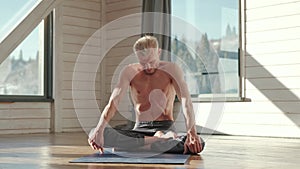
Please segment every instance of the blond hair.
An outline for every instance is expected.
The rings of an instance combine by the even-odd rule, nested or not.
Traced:
[[[138,39],[135,43],[133,47],[134,52],[141,50],[143,50],[149,48],[154,48],[158,49],[158,43],[157,39],[153,36],[145,35],[147,36],[144,36]]]

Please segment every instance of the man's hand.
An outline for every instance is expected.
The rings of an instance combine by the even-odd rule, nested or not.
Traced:
[[[188,132],[187,135],[186,142],[185,140],[184,147],[184,154],[188,153],[189,150],[191,153],[195,153],[196,154],[201,152],[202,150],[201,142],[197,134],[198,133]]]
[[[103,149],[104,142],[103,133],[102,133],[91,131],[90,135],[89,136],[88,142],[89,144],[92,148],[92,149],[96,150],[100,150],[99,151],[102,155],[104,152],[104,147]]]

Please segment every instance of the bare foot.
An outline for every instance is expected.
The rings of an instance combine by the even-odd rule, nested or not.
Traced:
[[[153,135],[160,138],[165,134],[161,131],[158,131]]]
[[[162,138],[166,139],[173,138],[173,139],[177,138],[177,134],[176,133],[172,131],[168,131],[168,132],[164,134],[162,131],[157,131],[154,136],[159,137],[157,138]]]
[[[173,139],[177,138],[177,134],[176,133],[172,131],[168,131],[167,133],[162,136],[162,138],[173,138]]]

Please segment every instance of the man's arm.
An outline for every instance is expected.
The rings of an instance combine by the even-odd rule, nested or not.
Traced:
[[[176,93],[181,103],[183,112],[185,118],[187,134],[187,138],[185,144],[185,153],[189,150],[193,153],[198,153],[202,151],[201,143],[199,137],[198,137],[196,128],[195,123],[195,116],[193,107],[189,91],[186,83],[184,79],[183,73],[179,66],[175,64],[173,64],[171,74],[174,80],[174,88],[175,86]]]
[[[111,95],[108,103],[103,110],[98,123],[95,129],[91,134],[88,139],[89,143],[93,149],[98,150],[102,153],[103,153],[104,138],[103,135],[104,130],[107,124],[115,114],[116,111],[120,101],[126,92],[130,83],[130,68],[131,67],[127,66],[122,71],[120,75],[119,80],[113,91]]]

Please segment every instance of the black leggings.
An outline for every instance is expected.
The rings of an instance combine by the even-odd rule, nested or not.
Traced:
[[[104,146],[112,147],[116,147],[126,149],[135,149],[138,147],[144,146],[144,140],[145,134],[138,132],[137,132],[130,130],[124,130],[120,129],[110,128],[106,127],[104,131]]]
[[[134,148],[139,147],[144,145],[144,137],[147,136],[152,136],[158,131],[164,131],[175,130],[173,121],[167,120],[169,121],[151,121],[137,122],[132,130],[127,130],[112,128],[105,128],[104,133],[104,140],[105,146],[110,146],[114,147],[116,146],[120,148]]]
[[[111,128],[105,128],[104,133],[104,146],[109,147],[116,147],[128,150],[135,150],[140,147],[144,146],[144,136],[153,136],[156,131],[168,132],[169,131],[176,131],[172,121],[154,121],[152,122],[140,122],[135,125],[134,129],[130,130],[126,130]],[[182,154],[184,151],[184,143],[187,136],[182,136],[175,139],[171,138],[166,140],[156,142],[151,144],[151,149],[152,151],[172,153],[177,153]],[[203,150],[205,143],[200,137],[202,144],[202,148]]]

